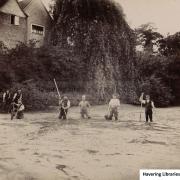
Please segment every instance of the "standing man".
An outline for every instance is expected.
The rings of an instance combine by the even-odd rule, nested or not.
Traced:
[[[109,113],[110,113],[109,117],[107,116],[104,117],[108,120],[112,120],[113,117],[113,115],[116,121],[118,120],[118,107],[120,107],[120,100],[118,99],[116,94],[113,94],[113,96],[109,103]]]
[[[144,93],[142,93],[139,99],[140,102],[145,105],[145,115],[146,121],[147,123],[150,119],[150,122],[153,122],[153,108],[155,108],[154,104],[155,103],[151,100],[150,95],[146,95],[145,97],[145,101],[143,98],[144,97]]]
[[[23,101],[19,101],[17,106],[18,106],[17,110],[17,114],[16,118],[19,119],[23,119],[24,117],[24,113],[25,107],[22,102]]]
[[[59,119],[63,119],[66,120],[67,118],[68,109],[70,108],[70,101],[69,101],[67,96],[65,96],[60,100],[59,104],[60,110]]]
[[[3,93],[3,108],[5,112],[9,113],[10,109],[11,99],[11,94],[9,90],[5,90],[7,91]]]
[[[16,93],[14,94],[13,99],[13,103],[14,101],[17,105],[18,103],[19,102],[21,101],[22,103],[22,93],[21,89],[18,89]]]
[[[24,113],[25,107],[19,99],[18,103],[17,105],[14,101],[11,105],[11,119],[12,121],[14,117],[18,119],[23,119],[24,117]]]
[[[84,95],[83,94],[82,99],[79,104],[81,117],[84,119],[85,117],[89,119],[91,118],[89,115],[88,109],[90,108],[90,103],[86,100],[86,96]]]

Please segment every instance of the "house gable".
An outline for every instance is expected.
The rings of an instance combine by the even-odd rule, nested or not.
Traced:
[[[21,17],[26,17],[25,13],[23,11],[20,7],[17,1],[18,0],[8,0],[4,5],[0,7],[0,12],[2,12],[6,14],[10,14],[15,15]]]
[[[16,46],[19,42],[27,43],[31,40],[33,40],[37,41],[37,45],[38,47],[49,43],[51,29],[52,27],[52,19],[44,5],[41,0],[25,0],[21,1],[15,0],[7,0],[3,2],[5,3],[0,4],[0,28],[0,41],[4,42],[9,48],[12,48]]]
[[[23,9],[27,6],[29,5],[32,0],[22,0],[18,2],[20,3],[19,4],[22,9]]]
[[[52,24],[52,19],[44,5],[41,0],[25,0],[19,5],[23,8],[24,7],[23,11],[25,12],[28,17],[27,20],[27,39],[28,41],[33,39],[38,41],[39,46],[43,45],[44,44],[48,41],[51,28]]]
[[[42,1],[42,0],[23,0],[19,2],[19,4],[22,10],[27,11],[27,10],[29,7],[30,6],[35,6],[35,1],[37,2],[36,5],[38,4],[39,8],[41,8],[41,11],[43,8],[45,13],[46,11],[46,15],[50,18],[48,19],[52,21],[52,16],[51,18],[50,14]]]

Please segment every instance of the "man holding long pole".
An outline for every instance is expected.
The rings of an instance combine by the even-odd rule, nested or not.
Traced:
[[[141,113],[142,115],[142,103],[141,101],[141,105],[140,114],[139,121],[141,121],[142,117]]]
[[[59,119],[67,120],[67,116],[68,110],[70,107],[70,101],[69,101],[67,96],[64,96],[62,99],[62,101],[61,99],[59,103],[60,109]]]
[[[139,99],[140,103],[141,101],[141,107],[143,103],[145,106],[145,115],[146,121],[147,123],[150,119],[150,122],[153,122],[153,109],[155,108],[154,104],[155,103],[151,100],[150,95],[146,95],[145,98],[145,100],[143,99],[144,93],[142,93]]]
[[[67,118],[68,109],[70,108],[70,102],[66,96],[61,98],[61,97],[57,84],[55,79],[54,78],[54,82],[59,98],[59,108],[60,112],[59,115],[59,119],[63,119],[66,120]]]

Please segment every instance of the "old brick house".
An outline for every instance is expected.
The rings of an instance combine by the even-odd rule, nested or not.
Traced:
[[[31,40],[36,40],[37,42],[37,46],[40,46],[49,42],[50,31],[52,23],[52,20],[47,10],[41,0],[23,0],[19,1],[15,0],[6,0],[6,2],[0,6],[0,41],[3,41],[6,46],[10,48],[12,48],[16,46],[19,42],[28,43],[30,39]]]

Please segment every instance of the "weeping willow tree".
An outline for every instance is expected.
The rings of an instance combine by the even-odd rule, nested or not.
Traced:
[[[76,57],[80,58],[80,62],[84,64],[82,73],[79,80],[86,83],[82,84],[88,92],[95,92],[100,101],[110,97],[109,96],[113,93],[119,93],[122,98],[127,101],[132,101],[132,94],[134,93],[133,84],[134,60],[133,62],[134,52],[134,36],[133,32],[128,25],[125,19],[121,6],[110,0],[56,0],[53,11],[54,21],[54,28],[52,34],[52,42],[56,47],[69,53],[70,56],[76,58]]]

